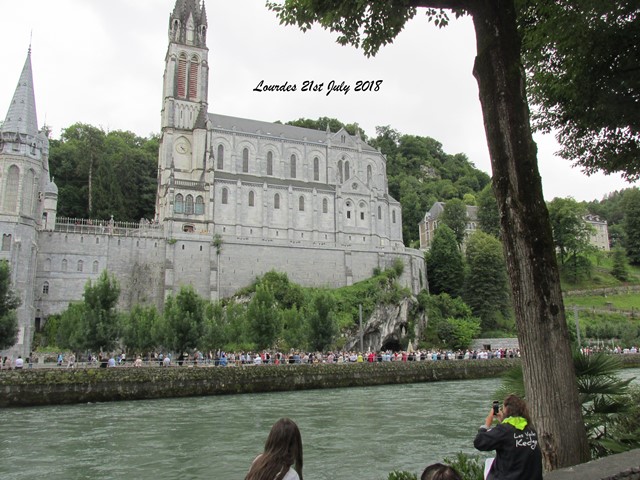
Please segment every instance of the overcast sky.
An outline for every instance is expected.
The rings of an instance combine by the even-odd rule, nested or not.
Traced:
[[[470,18],[455,20],[445,29],[435,28],[420,11],[391,45],[384,47],[375,58],[366,58],[360,50],[335,44],[335,35],[317,28],[304,34],[294,27],[281,27],[274,14],[266,9],[264,0],[207,0],[209,63],[209,112],[268,121],[287,121],[300,118],[334,117],[346,123],[358,122],[370,138],[376,136],[375,127],[388,125],[402,133],[431,137],[441,142],[447,154],[464,153],[478,168],[490,174],[490,165],[476,83],[472,71],[476,43]],[[24,0],[14,2],[0,1],[2,59],[0,75],[0,117],[4,119],[31,42],[34,79],[39,127],[46,121],[58,139],[61,129],[79,121],[109,130],[130,130],[141,136],[159,132],[163,74],[169,16],[176,0]],[[618,176],[588,176],[553,154],[558,148],[552,136],[537,135],[539,165],[546,199],[571,196],[578,200],[600,199],[607,193],[631,186]],[[266,84],[296,84],[297,92],[254,92],[261,80]],[[382,80],[378,92],[354,92],[358,80]],[[323,84],[323,92],[301,92],[305,80]],[[350,86],[350,91],[326,93],[330,81]]]

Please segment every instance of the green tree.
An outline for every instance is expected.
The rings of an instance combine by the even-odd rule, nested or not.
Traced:
[[[559,255],[562,269],[573,283],[577,282],[580,278],[589,276],[592,268],[588,254],[592,253],[594,249],[589,242],[593,229],[585,220],[586,209],[584,205],[577,202],[572,198],[554,198],[548,205],[554,240]]]
[[[314,297],[310,311],[308,315],[309,331],[309,342],[312,348],[316,351],[327,351],[334,343],[338,332],[337,323],[334,315],[335,301],[329,292],[325,291],[319,291]]]
[[[480,320],[471,316],[466,318],[448,318],[438,326],[438,335],[447,347],[453,350],[464,350],[469,347],[473,339],[477,337],[481,331]]]
[[[636,188],[625,191],[624,200],[624,220],[625,246],[629,262],[634,265],[640,265],[640,190]]]
[[[523,61],[528,73],[527,88],[532,103],[538,106],[533,117],[534,126],[545,132],[554,130],[561,146],[560,155],[582,167],[589,174],[601,170],[607,173],[619,172],[630,180],[640,179],[640,113],[638,109],[638,93],[640,85],[639,18],[637,0],[618,0],[614,2],[603,2],[599,0],[543,0],[539,1],[517,0],[519,15],[518,22],[523,39]]]
[[[440,217],[440,221],[449,227],[454,233],[456,241],[459,247],[463,244],[465,238],[467,222],[467,209],[465,204],[459,199],[453,199],[445,203],[444,210]]]
[[[20,305],[21,301],[12,290],[11,285],[11,274],[9,265],[6,260],[0,260],[0,350],[13,346],[16,342],[18,334],[18,322],[15,310]]]
[[[429,283],[429,291],[434,294],[447,293],[453,296],[457,296],[461,294],[464,281],[464,267],[462,255],[459,249],[454,232],[446,224],[442,224],[435,230],[433,241],[430,249],[426,256],[426,260]]]
[[[176,352],[180,354],[187,352],[198,347],[203,334],[204,316],[205,312],[203,300],[198,294],[193,287],[189,286],[181,286],[177,296],[169,296],[165,304],[164,314],[167,331],[166,346]]]
[[[70,304],[67,309],[60,314],[59,326],[56,331],[55,343],[58,347],[76,352],[84,350],[89,347],[90,340],[87,336],[87,326],[85,322],[86,310],[86,306],[84,302],[79,302]]]
[[[213,303],[209,302],[205,307],[205,317],[202,342],[202,347],[206,350],[212,350],[223,349],[228,340],[225,334],[224,324],[225,322],[225,310],[220,302]]]
[[[289,348],[300,349],[305,348],[308,344],[308,324],[305,320],[304,313],[295,307],[282,311],[282,338],[284,342],[282,346],[284,349]]]
[[[120,288],[114,275],[110,275],[104,270],[94,284],[89,280],[85,286],[83,297],[84,313],[82,321],[86,338],[85,348],[95,352],[113,350],[120,335],[120,318],[116,308],[120,292]]]
[[[623,282],[629,281],[629,273],[626,255],[624,250],[619,247],[615,247],[612,252],[613,262],[611,273],[615,278]]]
[[[529,122],[529,111],[524,87],[526,82],[521,64],[521,41],[517,28],[517,15],[514,0],[394,0],[385,2],[363,1],[310,2],[306,0],[287,0],[284,4],[267,2],[268,7],[276,12],[282,24],[293,24],[306,31],[315,23],[338,33],[338,42],[363,48],[366,55],[375,55],[380,47],[391,42],[417,12],[417,7],[424,7],[437,25],[447,25],[448,18],[444,8],[453,9],[458,15],[466,10],[472,17],[475,28],[477,55],[474,66],[492,166],[494,188],[500,213],[503,242],[511,283],[524,369],[525,384],[529,394],[535,398],[532,408],[543,447],[546,468],[550,470],[586,461],[589,456],[587,439],[582,424],[582,418],[560,285],[560,281],[547,209],[544,201],[537,161],[537,153]],[[556,361],[567,368],[559,370],[545,360],[549,347],[553,349]]]
[[[127,314],[123,316],[122,341],[126,348],[134,353],[143,354],[153,351],[159,345],[158,338],[153,333],[157,331],[160,317],[155,306],[149,306],[135,305]]]
[[[507,271],[500,242],[495,237],[476,230],[476,232],[468,238],[465,254],[467,268],[463,298],[466,304],[470,306],[474,316],[480,318],[482,329],[486,331],[494,329],[505,329],[509,330],[513,328]]]
[[[329,127],[329,128],[332,133],[336,133],[343,128],[351,135],[356,135],[356,131],[360,135],[363,141],[367,142],[367,137],[364,131],[359,127],[357,123],[345,124],[335,118],[321,117],[316,120],[302,118],[295,120],[286,122],[287,125],[291,125],[306,128],[324,131]]]
[[[281,316],[276,304],[276,300],[273,293],[268,285],[258,285],[254,295],[247,309],[247,320],[251,329],[251,338],[258,349],[267,349],[272,348],[279,336],[281,331]]]
[[[497,203],[490,184],[486,185],[477,196],[477,207],[478,205],[477,215],[480,229],[484,232],[497,238],[501,237],[500,228],[500,221]]]

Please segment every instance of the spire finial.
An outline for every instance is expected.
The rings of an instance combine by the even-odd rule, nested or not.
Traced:
[[[28,50],[28,55],[32,54],[31,53],[32,38],[33,30],[31,30],[30,33],[30,38]]]

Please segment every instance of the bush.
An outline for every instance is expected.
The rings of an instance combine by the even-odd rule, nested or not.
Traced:
[[[414,474],[410,472],[406,471],[393,471],[389,473],[387,480],[417,480],[417,476]]]
[[[484,467],[485,459],[477,455],[471,455],[460,452],[459,451],[453,459],[446,457],[444,459],[444,463],[455,469],[460,475],[463,480],[483,480],[484,476]]]

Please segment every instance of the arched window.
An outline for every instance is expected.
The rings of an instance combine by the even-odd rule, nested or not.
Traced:
[[[31,168],[26,173],[25,177],[23,180],[22,196],[21,209],[23,214],[29,216],[33,216],[33,211],[35,191],[35,173]]]
[[[345,205],[346,205],[347,209],[346,212],[346,217],[347,219],[351,219],[351,209],[352,205],[350,201],[347,201]]]
[[[350,168],[349,163],[347,160],[344,165],[344,175],[345,181],[350,179]]]
[[[255,204],[255,194],[253,191],[249,191],[248,200],[248,205],[249,207],[253,207]]]
[[[378,219],[381,220],[382,218],[382,211],[381,206],[378,206]]]
[[[15,213],[17,210],[18,193],[19,181],[19,168],[15,165],[13,165],[8,169],[4,202],[5,208],[6,211]]]
[[[77,272],[83,272],[83,262],[82,260],[78,260],[77,265]]]
[[[371,186],[372,178],[372,167],[373,166],[369,165],[367,167],[367,185],[370,186]]]
[[[274,196],[274,209],[280,209],[280,196],[277,192]]]
[[[64,259],[62,260],[61,269],[64,273],[65,272],[67,271],[67,267],[68,263],[66,259]]]
[[[267,154],[267,170],[266,174],[270,176],[273,175],[273,154],[270,150]]]
[[[396,223],[396,211],[394,210],[392,210],[392,223]]]
[[[3,234],[2,243],[2,251],[10,251],[11,249],[12,234]]]
[[[242,157],[242,170],[245,174],[249,172],[249,152],[248,148],[244,148],[243,150]]]
[[[203,215],[204,213],[204,200],[202,196],[198,196],[196,197],[195,208],[195,214],[198,215]]]
[[[322,204],[322,212],[326,214],[327,212],[328,214],[328,200],[325,198],[324,197]]]
[[[319,169],[320,171],[319,163],[319,159],[318,157],[314,157],[313,163],[314,173],[314,181],[319,181]]]
[[[92,273],[98,273],[99,269],[99,262],[96,260],[95,260],[92,265]]]
[[[224,168],[224,145],[220,144],[217,149],[217,169],[219,170],[223,170]]]
[[[178,59],[177,92],[178,98],[186,98],[187,67],[187,58],[185,53],[181,53]]]
[[[189,100],[197,100],[198,96],[198,79],[199,61],[198,57],[194,55],[191,59],[189,70],[188,94]]]
[[[188,215],[192,215],[194,212],[194,200],[192,195],[188,195],[186,196],[185,205],[185,213]]]
[[[304,196],[301,195],[299,198],[299,211],[304,211],[305,209],[305,200]]]
[[[174,212],[177,213],[184,213],[184,198],[182,194],[177,194],[175,198],[174,207]]]
[[[221,203],[224,204],[228,204],[228,190],[227,188],[223,188],[221,194]]]
[[[49,291],[49,284],[46,280],[43,284],[43,286],[42,291],[43,295],[48,295]]]
[[[296,161],[297,161],[295,153],[291,155],[290,164],[290,177],[292,178],[296,178],[297,168]]]
[[[337,179],[337,183],[342,183],[343,175],[343,162],[341,159],[338,163]]]
[[[359,205],[360,215],[360,219],[362,222],[365,218],[365,214],[366,204],[363,202],[362,201]]]

